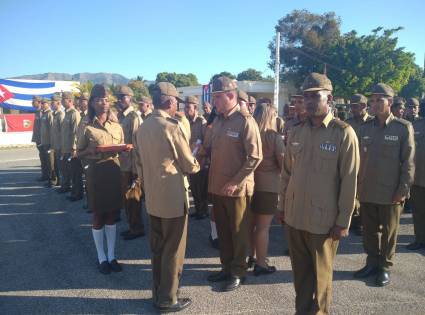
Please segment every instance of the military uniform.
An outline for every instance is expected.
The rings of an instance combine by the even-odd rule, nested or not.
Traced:
[[[194,200],[195,212],[193,215],[200,219],[208,215],[208,166],[206,163],[207,157],[198,156],[197,158],[201,167],[200,171],[195,174],[190,174],[189,179],[191,192]],[[187,116],[190,126],[191,134],[189,144],[192,151],[198,150],[200,145],[203,143],[205,135],[207,122],[204,117],[200,116],[197,111],[193,119]],[[199,104],[198,97],[190,96],[185,98],[185,103],[193,104],[197,107]]]
[[[54,172],[54,153],[51,149],[51,134],[53,122],[53,116],[52,112],[50,108],[49,108],[42,111],[42,114],[40,124],[40,140],[42,151],[42,158],[43,160],[42,165],[44,164],[46,168],[46,173],[49,187],[52,182],[56,181],[56,176]],[[49,103],[49,100],[45,99],[42,103]]]
[[[294,283],[296,294],[296,314],[328,314],[332,296],[332,285],[333,263],[339,241],[332,238],[329,233],[335,226],[346,229],[349,227],[356,194],[357,177],[359,166],[359,150],[357,138],[353,129],[347,124],[337,119],[329,112],[318,127],[314,126],[309,119],[291,129],[287,143],[281,177],[281,203],[279,208],[283,211],[286,225],[290,256],[294,275]],[[332,91],[331,82],[324,75],[312,73],[305,80],[303,86],[304,92],[325,90]]]
[[[41,109],[37,109],[34,114],[34,119],[33,132],[31,141],[35,143],[38,151],[39,152],[39,156],[41,167],[41,176],[40,180],[47,180],[47,176],[46,165],[44,164],[44,160],[42,155],[41,140],[41,136],[40,132],[41,126],[40,127],[41,121],[41,116],[42,112]],[[37,96],[33,96],[33,102],[35,101],[40,102],[41,98]]]
[[[247,267],[246,259],[249,242],[249,208],[254,189],[254,171],[262,159],[261,139],[257,124],[250,114],[239,110],[239,106],[237,104],[225,115],[221,114],[217,116],[211,126],[210,136],[205,138],[204,147],[211,152],[211,160],[208,187],[208,191],[212,195],[212,199],[220,244],[220,259],[222,266],[222,274],[231,276],[242,281],[245,276]],[[223,76],[213,81],[213,93],[236,90],[236,84],[228,78]],[[223,187],[230,182],[237,183],[237,188],[230,197],[223,192]],[[215,282],[213,274],[209,279]]]
[[[188,188],[186,184],[185,175],[199,172],[199,165],[191,153],[183,124],[169,115],[166,111],[156,108],[149,118],[140,127],[136,134],[135,150],[137,158],[136,166],[145,196],[146,206],[150,221],[150,244],[152,259],[153,287],[152,291],[154,304],[158,307],[168,307],[181,302],[177,298],[177,292],[182,271],[186,246],[187,226],[187,216],[189,204],[188,197]],[[163,95],[172,96],[178,99],[178,92],[171,83],[161,82],[154,87],[154,101],[156,96]]]
[[[393,264],[393,259],[395,254],[400,215],[402,208],[402,204],[393,201],[394,196],[407,197],[414,177],[414,156],[415,152],[414,135],[412,125],[405,120],[397,118],[390,114],[386,120],[384,125],[380,126],[379,121],[377,117],[365,123],[360,129],[361,165],[359,176],[359,190],[358,194],[361,205],[363,231],[363,243],[367,256],[367,267],[374,268],[380,270],[380,274],[389,277],[386,273]],[[391,88],[383,84],[379,84],[374,87],[372,94],[384,94],[390,97],[394,96]],[[384,282],[378,285],[385,285],[388,281]]]
[[[415,237],[415,242],[407,246],[408,249],[417,249],[425,247],[425,119],[415,120],[413,124],[416,147],[415,164],[415,176],[413,185],[411,189],[411,201],[413,208],[413,218]]]
[[[129,229],[128,235],[123,236],[127,239],[132,239],[136,237],[144,235],[144,228],[141,211],[141,185],[134,181],[137,176],[134,162],[134,152],[132,151],[120,153],[121,175],[121,179],[123,195],[123,204],[126,212]],[[140,125],[141,120],[132,106],[130,106],[119,113],[118,117],[124,133],[124,142],[127,144],[133,144],[135,135]],[[133,93],[129,87],[122,86],[119,93],[122,95],[126,95],[133,96]]]
[[[62,137],[61,141],[62,147],[62,161],[63,179],[61,187],[61,191],[69,191],[71,187],[71,180],[74,187],[75,185],[74,191],[77,186],[75,186],[76,182],[77,182],[74,176],[76,174],[75,171],[78,167],[79,160],[70,155],[76,150],[77,136],[78,126],[80,122],[80,113],[73,107],[72,107],[65,110],[65,114],[63,122],[62,131]],[[82,197],[82,191],[81,194]]]
[[[61,136],[62,122],[64,118],[64,113],[59,107],[53,114],[53,122],[51,136],[51,146],[53,150],[54,154],[54,171],[56,175],[57,179],[56,185],[60,185],[60,179],[62,175],[60,171],[62,161],[61,160]]]

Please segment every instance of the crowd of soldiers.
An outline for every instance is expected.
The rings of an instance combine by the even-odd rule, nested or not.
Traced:
[[[195,210],[189,215],[198,221],[210,217],[211,228],[210,241],[218,249],[222,268],[208,276],[208,281],[223,283],[221,291],[237,290],[244,282],[248,268],[252,268],[255,276],[270,275],[277,269],[268,264],[267,253],[269,228],[273,218],[282,223],[286,234],[294,277],[297,314],[328,314],[331,302],[333,264],[340,238],[347,236],[351,224],[362,237],[367,257],[365,267],[353,273],[355,278],[375,277],[377,286],[388,286],[394,258],[400,218],[404,205],[409,198],[413,213],[415,241],[406,247],[411,250],[425,249],[425,120],[419,117],[419,102],[415,99],[407,100],[407,110],[403,113],[404,100],[396,96],[389,85],[377,83],[370,92],[370,97],[355,93],[350,101],[350,118],[345,121],[334,111],[331,81],[324,74],[312,73],[305,80],[298,94],[292,95],[281,119],[270,99],[264,98],[258,100],[239,89],[235,81],[223,76],[212,81],[211,103],[203,103],[203,116],[199,111],[200,101],[195,95],[181,99],[177,90],[170,82],[158,82],[152,90],[152,96],[133,101],[133,91],[127,86],[121,86],[116,95],[118,101],[115,111],[109,100],[110,93],[103,85],[95,85],[90,95],[82,92],[76,107],[73,93],[52,96],[51,100],[34,97],[33,102],[36,112],[33,140],[39,149],[42,172],[41,181],[47,181],[47,187],[59,186],[58,193],[70,192],[69,201],[82,200],[86,190],[88,211],[93,213],[93,238],[97,252],[99,271],[104,274],[121,271],[122,267],[114,255],[116,226],[121,208],[126,210],[129,230],[122,233],[124,239],[131,240],[145,235],[141,209],[149,215],[149,233],[153,279],[153,304],[162,312],[177,312],[189,306],[192,300],[179,297],[179,283],[183,269],[189,211],[189,188],[193,197]],[[124,150],[100,151],[100,146],[128,144]],[[179,112],[179,103],[184,103],[184,112]],[[107,251],[103,248],[105,236]]]

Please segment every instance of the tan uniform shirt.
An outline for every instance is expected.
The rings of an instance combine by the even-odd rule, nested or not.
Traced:
[[[53,123],[53,115],[51,109],[42,112],[42,114],[40,122],[40,136],[41,144],[44,145],[50,145],[51,143],[51,131]]]
[[[31,141],[36,143],[37,145],[41,143],[41,125],[40,127],[41,121],[41,114],[42,114],[41,110],[36,110],[34,114],[35,115],[34,117],[33,132]]]
[[[197,141],[199,139],[202,143],[205,136],[206,126],[206,121],[202,116],[196,115],[194,119],[193,120],[189,120],[191,133],[190,144],[191,149],[193,149]]]
[[[361,166],[359,174],[359,201],[364,202],[386,205],[392,204],[392,199],[395,193],[408,197],[410,187],[413,182],[415,169],[414,160],[415,151],[414,132],[411,123],[405,120],[397,118],[390,113],[384,127],[380,127],[377,117],[361,126],[360,133]]]
[[[51,147],[57,152],[61,152],[61,135],[62,123],[65,115],[63,111],[62,110],[58,110],[53,113],[53,122],[51,136]]]
[[[281,117],[277,116],[276,118],[276,122],[277,132],[282,135],[284,135],[285,131],[285,122]]]
[[[263,157],[261,139],[257,124],[252,116],[244,112],[239,112],[239,106],[236,106],[227,116],[221,115],[216,117],[207,136],[204,141],[204,147],[211,152],[211,160],[208,187],[210,193],[223,196],[222,189],[228,182],[233,182],[238,183],[238,187],[232,196],[236,197],[247,196],[252,196],[254,189],[254,171],[260,163]]]
[[[279,193],[280,176],[284,153],[284,145],[282,137],[277,131],[269,130],[264,133],[262,140],[262,149],[263,159],[254,172],[255,190],[256,191]]]
[[[134,136],[140,126],[141,120],[138,115],[131,105],[124,111],[119,113],[118,118],[124,133],[124,143],[129,144],[133,144]],[[126,152],[121,152],[119,156],[121,168],[121,171],[126,172],[131,172],[136,173],[134,162],[134,154],[133,150]]]
[[[281,200],[285,199],[283,208],[281,203],[280,208],[284,210],[285,222],[293,228],[316,234],[327,234],[334,225],[348,228],[355,203],[358,170],[360,162],[358,141],[354,131],[349,125],[335,118],[329,113],[325,118],[320,127],[314,127],[309,120],[293,128],[289,134],[282,171],[281,192]]]
[[[62,154],[68,154],[75,150],[76,150],[77,136],[78,127],[80,120],[80,113],[74,108],[70,108],[65,111],[65,116],[63,120],[62,127]]]
[[[421,119],[417,120],[413,123],[415,142],[416,146],[415,165],[415,175],[414,184],[425,188],[425,119]]]
[[[189,147],[189,139],[187,139],[182,125],[178,120],[173,118],[164,111],[160,110],[155,110],[149,118],[143,122],[136,134],[135,148],[137,160],[136,164],[139,177],[145,194],[146,206],[147,210],[150,215],[162,218],[174,218],[182,216],[187,213],[189,207],[188,192],[188,187],[186,175],[195,173],[199,171],[199,165],[193,156]]]
[[[83,130],[82,136],[78,138],[77,149],[79,152],[88,148],[95,148],[100,145],[119,144],[124,144],[124,136],[122,128],[118,122],[114,121],[115,119],[111,117],[102,125],[99,121],[97,117],[94,117],[93,121],[88,120]],[[114,153],[95,153],[95,154],[84,156],[84,159],[91,160],[98,160],[118,156]]]
[[[359,120],[358,120],[353,117],[350,118],[346,120],[347,123],[351,125],[351,126],[354,130],[357,136],[359,137],[360,127],[366,122],[373,119],[374,118],[367,113]]]

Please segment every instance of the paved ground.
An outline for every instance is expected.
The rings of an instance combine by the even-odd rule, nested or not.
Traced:
[[[95,266],[96,256],[91,234],[90,215],[85,213],[81,202],[68,203],[63,196],[55,193],[36,182],[39,172],[36,150],[32,149],[0,150],[0,314],[156,314],[150,300],[151,272],[147,238],[127,242],[119,240],[117,244],[117,255],[125,267],[122,273],[105,276],[98,273]],[[281,255],[286,245],[281,226],[273,226],[271,231],[270,260],[279,270],[273,275],[257,278],[250,275],[246,285],[234,292],[220,293],[206,281],[207,272],[220,269],[217,251],[209,247],[207,240],[209,229],[208,221],[190,221],[188,243],[182,292],[183,296],[190,296],[194,302],[191,308],[181,314],[294,314],[294,293],[289,258]],[[395,265],[392,275],[393,283],[384,289],[375,287],[372,280],[360,281],[352,279],[352,271],[362,267],[365,257],[363,253],[360,237],[351,236],[341,242],[335,266],[333,314],[425,314],[425,251],[412,253],[405,250],[404,245],[413,240],[412,215],[402,215]],[[120,222],[118,232],[126,229],[125,222]]]

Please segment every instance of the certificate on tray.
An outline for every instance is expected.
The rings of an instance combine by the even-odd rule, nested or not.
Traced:
[[[111,144],[109,145],[100,145],[96,147],[96,151],[100,153],[110,152],[111,153],[116,153],[124,151],[128,151],[134,148],[132,144]]]

